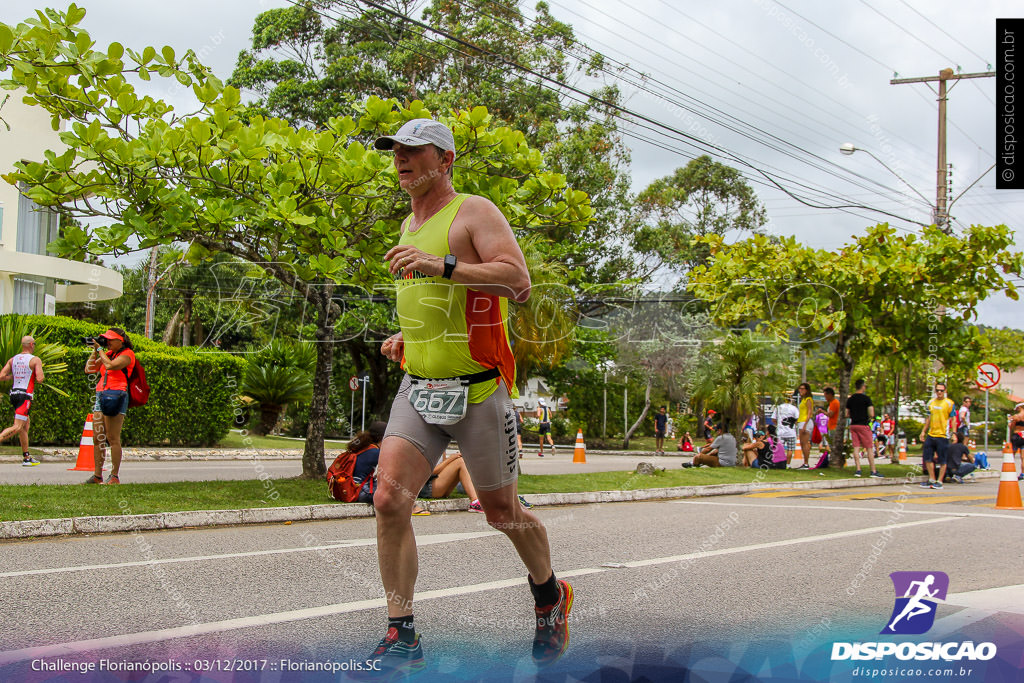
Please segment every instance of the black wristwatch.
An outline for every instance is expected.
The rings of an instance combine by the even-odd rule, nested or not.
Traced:
[[[449,254],[444,257],[444,269],[442,274],[442,278],[447,279],[451,279],[454,270],[457,264],[457,258],[453,254]]]

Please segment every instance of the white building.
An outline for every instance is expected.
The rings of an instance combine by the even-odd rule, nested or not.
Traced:
[[[46,245],[59,236],[59,216],[50,208],[38,206],[11,184],[0,179],[0,313],[53,314],[56,303],[105,300],[119,297],[123,290],[122,276],[116,271],[92,264],[58,258],[47,252]],[[17,160],[42,160],[45,150],[60,151],[64,146],[50,124],[50,115],[40,107],[23,104],[21,91],[14,91],[0,110],[0,116],[10,129],[0,123],[0,173],[11,173]],[[7,93],[0,90],[0,102]]]

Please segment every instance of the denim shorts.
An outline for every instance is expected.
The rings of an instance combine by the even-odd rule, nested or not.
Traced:
[[[109,396],[119,395],[116,397],[119,401],[118,414],[124,415],[127,413],[129,401],[129,395],[127,391],[121,390],[105,390],[96,392],[93,409],[93,413],[102,412],[100,401],[101,394]]]

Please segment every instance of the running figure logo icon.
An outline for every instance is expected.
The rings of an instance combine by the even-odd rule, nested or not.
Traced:
[[[936,610],[936,601],[945,600],[949,584],[949,576],[943,572],[937,571],[918,572],[906,571],[890,573],[893,582],[896,596],[894,608],[887,625],[880,634],[892,634],[913,635],[926,633],[933,626]]]

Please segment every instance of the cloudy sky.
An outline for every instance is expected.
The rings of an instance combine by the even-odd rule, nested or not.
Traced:
[[[869,225],[883,220],[910,232],[929,220],[936,179],[937,103],[929,84],[889,85],[892,78],[933,76],[946,66],[965,73],[985,72],[995,67],[995,18],[1022,14],[1010,0],[963,2],[948,0],[854,0],[835,4],[806,0],[702,0],[680,3],[669,0],[641,0],[628,4],[598,0],[549,0],[552,14],[573,26],[581,43],[631,67],[614,80],[628,97],[627,106],[661,124],[692,135],[748,162],[743,168],[768,210],[769,230],[820,248],[835,249]],[[287,0],[180,0],[174,2],[78,0],[89,11],[84,24],[101,46],[114,40],[136,47],[169,44],[180,50],[191,47],[224,78],[231,73],[238,51],[247,47],[254,17],[266,8],[287,6]],[[955,226],[1004,223],[1016,229],[1024,224],[1024,191],[995,190],[994,172],[985,173],[995,158],[995,78],[962,80],[951,89],[948,107],[948,160],[952,165],[952,200],[981,176],[981,180],[951,207]],[[701,148],[657,125],[654,130],[628,124],[634,187],[638,189],[703,152]],[[999,296],[983,304],[981,323],[1020,327],[1024,306]],[[0,8],[0,20],[12,24],[32,14],[39,2],[5,0]],[[773,175],[792,194],[809,203],[828,206],[851,204],[860,208],[814,208],[767,184],[755,168]],[[157,83],[151,92],[186,107],[188,94]],[[844,141],[871,152],[896,175],[863,151],[846,157],[838,152]],[[723,154],[718,159],[737,166]]]

